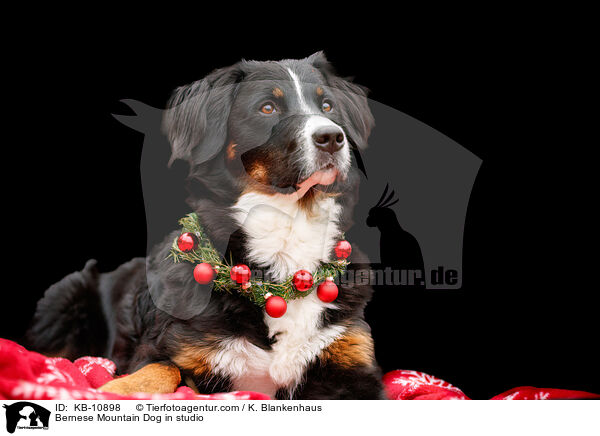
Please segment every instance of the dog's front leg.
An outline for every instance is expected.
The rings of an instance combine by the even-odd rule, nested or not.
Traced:
[[[325,349],[317,359],[308,369],[305,375],[303,383],[295,389],[292,395],[292,399],[387,399],[381,380],[381,372],[374,358],[373,342],[368,328],[361,325],[352,327],[342,336]],[[290,399],[288,392],[278,391],[277,397],[283,399]]]
[[[130,395],[137,392],[152,393],[171,393],[175,391],[181,381],[181,377],[179,368],[171,362],[157,362],[148,364],[131,374],[126,376],[113,379],[99,388],[100,391],[114,393],[122,395]]]
[[[359,367],[351,368],[340,368],[333,365],[326,365],[315,371],[310,371],[307,373],[306,382],[295,391],[291,399],[326,400],[382,400],[387,399],[380,377],[380,371],[375,368],[364,368]],[[281,391],[277,393],[277,399],[290,399],[285,392]]]

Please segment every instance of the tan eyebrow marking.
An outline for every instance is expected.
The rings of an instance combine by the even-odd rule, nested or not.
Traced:
[[[273,89],[273,95],[276,97],[283,97],[283,91],[279,88],[277,87]]]
[[[316,90],[316,94],[319,96],[323,95],[324,92],[322,88],[321,87],[317,87]]]

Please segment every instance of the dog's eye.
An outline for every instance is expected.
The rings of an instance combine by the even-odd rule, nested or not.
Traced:
[[[272,114],[276,112],[276,109],[274,104],[270,102],[268,102],[263,105],[260,110],[261,110],[261,112],[268,115]]]
[[[322,103],[322,110],[325,112],[330,112],[332,109],[332,103],[328,100],[324,100]]]

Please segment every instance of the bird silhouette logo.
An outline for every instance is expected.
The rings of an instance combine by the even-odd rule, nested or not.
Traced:
[[[423,271],[424,267],[421,249],[417,240],[414,236],[402,228],[392,207],[399,202],[399,198],[395,198],[395,192],[393,189],[388,195],[389,184],[386,184],[384,191],[376,205],[370,209],[366,222],[367,226],[372,227],[376,227],[380,232],[380,261],[383,268],[390,268],[395,271],[420,271],[419,277],[423,277]]]

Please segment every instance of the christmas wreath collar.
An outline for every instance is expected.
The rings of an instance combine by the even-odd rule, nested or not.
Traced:
[[[277,318],[283,316],[287,309],[287,301],[304,297],[311,293],[316,287],[318,298],[325,302],[332,302],[337,298],[338,289],[333,279],[339,274],[343,274],[349,262],[346,260],[351,252],[351,245],[345,240],[339,241],[334,249],[338,260],[327,263],[322,263],[318,269],[312,273],[301,269],[281,283],[252,280],[251,272],[248,266],[242,264],[232,265],[223,260],[202,228],[196,213],[190,213],[178,221],[182,228],[181,234],[174,241],[169,255],[175,263],[184,262],[189,262],[196,265],[193,271],[194,278],[198,283],[205,284],[213,283],[213,290],[219,292],[239,293],[260,307],[264,307],[267,314],[272,317]]]

